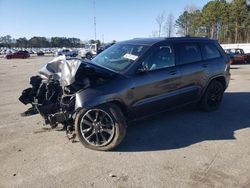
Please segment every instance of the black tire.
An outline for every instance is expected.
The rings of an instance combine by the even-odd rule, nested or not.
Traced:
[[[75,120],[75,127],[76,133],[81,143],[86,147],[90,149],[102,151],[108,151],[113,149],[120,144],[120,143],[123,139],[126,133],[126,127],[127,127],[126,123],[125,118],[119,107],[113,104],[105,104],[88,110],[84,109],[81,109],[78,113]],[[113,128],[112,129],[112,135],[108,136],[107,132],[104,132],[102,121],[103,121],[104,117],[106,117],[109,121],[110,117],[113,120],[107,124],[112,124]],[[99,123],[97,120],[98,116],[97,115],[95,120],[96,124],[100,123],[102,125],[94,125],[93,121],[92,122],[89,118],[87,124],[83,123],[88,119],[84,119],[89,117],[90,113],[95,113],[99,111],[98,113],[103,113],[103,111],[105,115],[104,115],[101,120],[99,116]],[[90,128],[83,129],[83,126],[87,126]],[[93,142],[87,139],[89,137],[93,140]],[[88,132],[82,133],[87,130]],[[99,127],[97,133],[97,127]],[[101,139],[103,143],[99,143],[101,142]],[[105,136],[104,140],[103,136]],[[110,128],[109,131],[111,132]],[[88,124],[90,123],[91,125]],[[106,143],[104,142],[107,141]],[[93,115],[92,118],[93,119]]]
[[[87,59],[91,60],[92,58],[92,54],[88,53],[86,55],[86,59]]]
[[[223,84],[219,81],[215,80],[213,80],[208,86],[200,102],[200,106],[201,110],[208,112],[214,111],[218,109],[221,103],[223,96],[224,92],[224,88]]]

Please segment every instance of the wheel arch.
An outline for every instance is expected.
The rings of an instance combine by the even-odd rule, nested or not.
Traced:
[[[95,105],[95,106],[90,107],[90,108],[94,108],[101,105],[109,104],[113,104],[120,108],[120,109],[123,114],[125,118],[128,118],[129,114],[129,111],[125,104],[121,101],[117,99],[112,100],[112,99],[108,101],[104,101]]]
[[[210,80],[208,85],[207,86],[213,81],[215,80],[221,82],[223,85],[225,91],[226,87],[226,80],[224,76],[218,76],[216,77],[215,77]]]
[[[122,112],[126,119],[127,117],[128,119],[129,114],[128,109],[124,103],[122,101],[118,100],[115,100],[108,102],[116,105],[120,108]]]
[[[216,77],[214,80],[220,81],[223,85],[224,87],[224,91],[226,88],[226,80],[224,76],[218,76],[220,77]]]
[[[126,118],[129,116],[129,110],[125,103],[119,98],[116,97],[114,98],[110,96],[94,96],[90,94],[90,95],[83,92],[81,97],[81,93],[78,94],[76,98],[75,112],[77,113],[78,112],[83,108],[87,110],[102,105],[112,103],[110,104],[114,104],[119,107],[123,114]],[[89,97],[87,96],[92,96],[90,100],[84,100]],[[86,95],[86,96],[83,95],[87,94]]]
[[[224,88],[225,91],[226,87],[226,80],[225,76],[221,75],[217,75],[219,76],[215,76],[209,79],[209,81],[207,83],[206,87],[203,89],[201,97],[202,95],[203,97],[203,95],[207,89],[207,88],[211,82],[216,80],[217,81],[221,82],[223,84]]]

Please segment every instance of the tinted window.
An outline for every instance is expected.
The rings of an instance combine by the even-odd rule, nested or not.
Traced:
[[[153,70],[161,69],[169,67],[175,66],[174,52],[173,51],[172,47],[169,45],[165,45],[163,46],[159,46],[154,49],[146,58],[143,63],[143,65],[146,69],[150,71]]]
[[[120,72],[124,71],[127,67],[134,63],[148,48],[148,46],[142,45],[121,43],[117,43],[104,51],[95,57],[92,61],[95,64],[102,67],[112,70],[116,72]]]
[[[201,45],[203,56],[205,60],[210,59],[217,58],[221,57],[221,55],[217,47],[213,44],[201,44]]]
[[[178,43],[176,47],[177,51],[177,55],[179,59],[179,64],[185,64],[200,61],[202,60],[201,55],[201,53],[199,47],[196,43]]]

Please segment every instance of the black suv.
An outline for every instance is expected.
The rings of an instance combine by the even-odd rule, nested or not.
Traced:
[[[135,39],[117,43],[100,53],[95,58],[88,62],[77,60],[72,62],[62,61],[67,69],[60,74],[66,84],[61,91],[59,83],[49,79],[46,86],[40,86],[42,78],[38,77],[33,77],[33,88],[25,90],[20,99],[25,104],[32,103],[36,110],[45,118],[46,123],[54,126],[60,123],[68,127],[73,126],[69,129],[76,132],[80,140],[86,147],[97,150],[111,150],[121,142],[125,135],[127,125],[130,121],[191,103],[195,103],[199,104],[200,108],[205,111],[214,111],[219,107],[225,90],[228,86],[230,78],[230,65],[228,57],[217,41],[204,38],[194,38],[187,37],[183,38],[165,38]],[[55,69],[59,67],[54,61],[47,65],[47,70],[56,73]],[[32,102],[33,98],[38,98],[36,103]],[[38,94],[45,90],[47,94]],[[54,92],[49,92],[51,87]]]
[[[118,43],[112,46],[97,56],[92,61],[93,65],[102,67],[118,74],[115,78],[104,84],[95,88],[84,90],[77,94],[76,98],[83,99],[80,103],[76,103],[76,109],[81,109],[79,112],[75,122],[77,134],[81,141],[86,147],[98,150],[108,150],[113,148],[119,144],[125,135],[126,126],[127,122],[136,119],[178,107],[190,103],[199,103],[202,110],[209,111],[214,111],[219,107],[225,90],[228,86],[230,78],[230,66],[228,57],[217,41],[204,38],[192,38],[167,38],[135,39]],[[95,130],[97,130],[97,136],[90,136],[95,134]],[[104,117],[105,121],[101,121]],[[103,130],[105,135],[102,134]]]

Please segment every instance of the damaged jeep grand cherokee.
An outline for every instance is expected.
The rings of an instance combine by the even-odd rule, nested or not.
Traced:
[[[213,111],[217,109],[221,103],[224,92],[228,85],[230,78],[230,64],[227,56],[217,41],[204,38],[188,38],[169,38],[135,39],[118,43],[109,48],[98,55],[90,61],[85,61],[77,59],[71,59],[67,60],[62,56],[56,58],[42,67],[39,72],[39,75],[31,77],[30,82],[32,86],[24,91],[19,99],[23,104],[30,104],[33,106],[25,112],[24,115],[40,114],[44,119],[46,124],[49,124],[53,128],[60,124],[64,125],[66,131],[78,137],[82,144],[88,148],[96,150],[110,150],[116,147],[123,139],[125,135],[128,122],[134,120],[147,116],[191,103],[195,103],[199,104],[200,108],[206,111]]]

